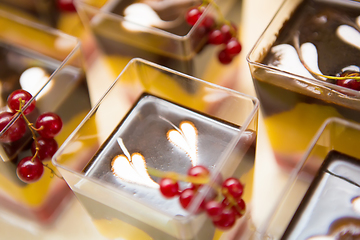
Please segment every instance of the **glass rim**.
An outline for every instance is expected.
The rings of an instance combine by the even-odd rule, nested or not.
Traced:
[[[357,90],[355,90],[341,86],[321,80],[315,78],[311,78],[300,75],[284,70],[280,69],[276,67],[269,66],[258,61],[258,59],[253,59],[252,56],[253,53],[260,48],[260,44],[264,39],[265,35],[269,30],[280,13],[281,10],[284,9],[287,2],[291,2],[291,0],[283,0],[283,1],[268,24],[262,32],[257,40],[249,52],[246,56],[246,60],[249,65],[253,65],[273,72],[279,72],[307,83],[314,84],[314,83],[321,86],[325,86],[330,89],[333,89],[337,91],[341,94],[342,93],[350,94],[359,98],[360,98],[360,92]],[[358,0],[346,0],[349,2],[356,2],[360,3]],[[301,0],[302,3],[306,0]],[[285,19],[284,23],[287,20]]]
[[[101,185],[107,189],[120,195],[132,200],[135,200],[142,205],[145,205],[153,209],[153,207],[129,194],[123,192],[109,184],[105,184],[100,180],[94,179],[85,175],[84,173],[80,173],[70,168],[58,163],[57,160],[68,146],[67,146],[74,138],[79,131],[89,119],[98,109],[108,94],[120,79],[123,73],[134,64],[141,63],[149,66],[153,68],[158,68],[159,70],[167,72],[193,80],[209,86],[223,90],[240,96],[253,102],[253,108],[240,127],[239,132],[227,145],[223,152],[219,157],[218,163],[212,175],[212,180],[216,178],[220,172],[220,170],[236,145],[247,128],[256,115],[259,109],[259,100],[255,97],[212,83],[177,71],[141,58],[133,58],[125,67],[105,92],[102,96],[85,117],[59,148],[52,158],[52,164],[58,168],[61,168],[87,181],[93,182]],[[205,190],[196,196],[189,209],[189,213],[186,217],[178,218],[170,215],[166,211],[160,210],[162,214],[167,216],[179,222],[189,222],[195,214],[197,206],[200,205],[201,201],[206,195],[210,188],[205,188]]]
[[[167,31],[160,28],[155,27],[151,26],[144,26],[138,23],[127,20],[124,19],[124,17],[118,14],[113,13],[103,9],[103,7],[99,8],[85,2],[84,1],[86,0],[76,0],[75,2],[75,6],[78,7],[84,7],[90,9],[92,11],[105,14],[110,17],[120,21],[126,21],[149,30],[150,33],[159,35],[167,37],[175,40],[182,41],[187,41],[198,26],[202,23],[208,12],[210,7],[211,7],[211,4],[205,7],[203,13],[198,20],[195,25],[191,26],[190,30],[184,35],[178,35],[173,33],[167,32]]]

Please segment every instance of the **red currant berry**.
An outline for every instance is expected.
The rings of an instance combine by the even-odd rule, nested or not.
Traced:
[[[230,194],[233,198],[238,199],[242,196],[243,192],[243,186],[237,178],[232,178],[232,177],[225,180],[222,185],[222,191],[224,196],[225,196],[226,198],[227,194]]]
[[[203,21],[201,22],[201,26],[204,26],[209,32],[215,25],[215,21],[213,17],[211,16],[207,16],[209,15],[205,16]]]
[[[76,9],[73,2],[75,1],[73,0],[57,0],[57,5],[59,10],[65,12],[75,12],[76,10]]]
[[[226,49],[224,49],[220,51],[218,55],[218,59],[220,62],[221,63],[226,65],[227,64],[231,63],[233,58],[233,57],[228,54],[225,50]]]
[[[355,79],[345,79],[343,80],[338,80],[337,79],[336,84],[343,87],[348,88],[359,91],[360,89],[360,81],[359,81]],[[353,76],[360,77],[360,73],[359,72],[349,71],[345,71],[336,75],[339,77],[349,77]]]
[[[224,206],[220,203],[214,200],[210,201],[205,204],[205,209],[209,217],[215,221],[220,219],[222,213],[224,209]]]
[[[185,189],[180,193],[179,200],[181,205],[184,209],[188,209],[190,203],[194,197],[196,192],[194,190],[190,189]]]
[[[208,177],[210,174],[209,170],[205,167],[200,165],[196,165],[198,166],[194,166],[189,169],[187,174],[189,175],[187,176],[198,177]],[[195,190],[198,189],[201,185],[196,184],[192,184],[191,189]]]
[[[38,147],[38,153],[37,157],[42,161],[51,159],[53,155],[54,155],[58,148],[58,145],[55,139],[51,138],[46,138],[40,137],[37,139]],[[35,141],[33,141],[31,149],[33,155],[35,154],[36,150],[36,146]]]
[[[188,176],[199,177],[208,177],[210,174],[209,170],[205,167],[201,165],[197,165],[192,167],[188,170]]]
[[[161,179],[159,184],[160,186],[160,190],[164,197],[169,198],[171,198],[179,194],[179,187],[178,182],[168,178],[165,178]]]
[[[180,203],[183,208],[188,210],[190,206],[190,204],[194,197],[195,197],[197,192],[189,188],[185,189],[180,193],[179,199]],[[203,211],[205,207],[205,201],[203,200],[200,204],[196,210],[195,208],[195,213],[199,213]]]
[[[44,170],[44,166],[38,158],[31,159],[33,158],[30,156],[22,159],[17,166],[17,175],[19,179],[26,183],[31,183],[37,181],[42,175]]]
[[[0,141],[5,143],[17,141],[25,135],[27,128],[27,127],[26,123],[24,119],[20,117],[15,121],[11,127],[0,136]],[[14,115],[13,113],[7,112],[1,112],[0,115],[0,131],[2,131],[9,123]]]
[[[233,37],[234,38],[232,38],[227,42],[225,50],[228,55],[232,56],[236,55],[240,53],[242,49],[242,47],[238,40],[237,39]]]
[[[246,209],[246,204],[244,200],[243,199],[239,199],[237,202],[237,207],[234,209],[238,210],[236,211],[241,217],[242,215]]]
[[[198,21],[202,14],[202,12],[199,8],[195,7],[196,8],[192,8],[187,11],[186,16],[186,20],[188,24],[192,26],[196,24],[197,20]]]
[[[57,114],[49,112],[47,113],[41,114],[36,121],[35,125],[37,129],[41,129],[37,131],[42,137],[47,138],[52,138],[58,134],[62,128],[62,120]]]
[[[11,110],[11,111],[15,113],[18,109],[19,111],[20,103],[20,99],[24,101],[25,102],[21,105],[23,106],[27,103],[29,102],[32,97],[32,95],[28,92],[22,89],[18,89],[20,90],[16,90],[9,95],[7,101],[8,106]],[[23,113],[25,114],[25,115],[30,113],[34,110],[36,103],[35,98]]]
[[[246,204],[244,200],[240,198],[240,199],[237,200],[236,205],[236,206],[230,203],[230,201],[226,198],[224,198],[222,202],[222,205],[225,207],[232,208],[234,211],[237,217],[241,217],[243,214],[246,208]]]
[[[219,216],[218,220],[213,221],[214,225],[218,228],[222,230],[227,230],[231,228],[234,225],[236,221],[236,216],[235,212],[231,209],[229,209],[225,208],[222,212],[220,218]]]
[[[219,29],[213,29],[215,30],[211,30],[209,34],[209,38],[208,40],[210,44],[219,45],[223,43],[224,43],[224,37],[222,33]]]
[[[220,27],[220,31],[222,32],[224,37],[224,41],[225,43],[229,41],[232,37],[236,36],[237,32],[237,31],[236,27],[232,24],[232,26],[230,26],[226,24],[225,24]]]

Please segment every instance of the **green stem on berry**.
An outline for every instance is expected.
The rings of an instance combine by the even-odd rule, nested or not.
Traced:
[[[33,163],[38,154],[39,150],[39,146],[35,131],[41,130],[43,127],[43,126],[37,129],[38,128],[33,127],[33,123],[30,122],[24,113],[22,109],[25,104],[25,101],[20,98],[19,99],[19,109],[16,111],[19,112],[25,121],[32,135],[32,139],[34,140],[35,144],[35,152],[31,160]],[[61,179],[63,179],[62,177],[57,174],[56,173],[53,169],[46,164],[45,164],[41,162],[44,167],[48,168],[51,172],[52,175],[57,177]]]
[[[243,210],[241,209],[240,209],[237,202],[235,198],[230,194],[229,193],[227,189],[222,189],[221,192],[224,197],[228,199],[230,203],[230,207],[233,207],[234,206],[239,213]]]
[[[61,179],[65,179],[63,177],[58,175],[53,169],[46,164],[43,163],[43,166],[47,168],[51,171],[52,177],[55,176]]]
[[[39,149],[38,145],[37,136],[36,138],[36,133],[34,132],[33,123],[30,122],[25,115],[22,109],[25,103],[25,101],[20,98],[19,101],[19,110],[17,110],[22,116],[31,132],[33,140],[34,140],[35,144],[35,153],[32,158],[31,161],[34,162],[34,159],[37,157]]]
[[[336,80],[340,80],[353,79],[357,81],[360,81],[360,75],[356,76],[352,74],[350,74],[347,76],[342,77],[332,76],[325,75],[317,73],[310,69],[310,68],[305,62],[302,56],[300,49],[299,38],[298,33],[294,38],[294,46],[297,53],[299,57],[299,59],[301,63],[311,74],[316,76],[318,77],[322,77],[322,78],[317,78],[317,79],[325,81],[323,78],[324,78]]]

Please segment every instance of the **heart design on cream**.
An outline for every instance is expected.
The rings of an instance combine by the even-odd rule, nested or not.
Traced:
[[[189,156],[193,166],[197,165],[197,148],[198,134],[197,130],[195,126],[192,122],[188,121],[183,121],[179,124],[179,128],[172,124],[175,129],[172,129],[167,132],[167,138],[169,142],[170,142],[187,153],[188,157]]]
[[[147,171],[146,163],[145,159],[142,154],[136,152],[130,155],[123,143],[121,139],[118,139],[118,142],[124,153],[114,157],[111,163],[111,170],[115,176],[119,178],[124,181],[141,185],[154,188],[159,188],[159,185],[153,180],[151,178]]]

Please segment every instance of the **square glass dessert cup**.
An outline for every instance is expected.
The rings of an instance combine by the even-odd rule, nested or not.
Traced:
[[[233,229],[243,229],[232,233],[241,237],[251,233],[251,206],[257,127],[258,105],[257,99],[229,89],[218,86],[141,59],[132,59],[110,88],[60,148],[53,158],[53,162],[87,211],[100,232],[110,238],[143,239],[219,239],[222,231],[215,229],[210,218],[204,213],[194,214],[203,200],[215,197],[221,181],[231,177],[240,181],[243,187],[243,194],[236,198],[247,206],[240,213],[244,215],[237,220]],[[200,168],[204,167],[212,174],[207,176],[201,189],[194,188],[193,197],[185,211],[181,205],[176,190],[174,198],[166,198],[159,191],[161,179],[168,177],[177,182],[182,193],[192,186],[193,181],[187,177],[188,171],[196,166]],[[220,193],[217,200],[223,200]]]
[[[91,31],[104,58],[115,78],[132,58],[141,58],[178,71],[224,86],[231,88],[236,84],[236,70],[239,62],[239,57],[234,57],[232,62],[227,64],[221,64],[218,59],[218,53],[225,48],[225,44],[213,45],[208,44],[208,37],[210,29],[218,27],[224,24],[231,26],[230,21],[235,26],[223,28],[227,33],[226,38],[238,37],[237,28],[240,22],[241,1],[235,0],[211,1],[203,9],[203,13],[194,26],[186,22],[186,14],[188,10],[201,4],[201,0],[173,0],[153,1],[143,0],[139,1],[129,0],[107,0],[103,1],[79,0],[74,3],[85,26]]]
[[[247,57],[257,96],[259,99],[266,128],[276,159],[280,166],[286,169],[294,168],[317,130],[325,119],[332,117],[337,117],[359,122],[360,96],[357,85],[359,80],[350,78],[351,74],[359,75],[360,60],[358,57],[360,53],[359,41],[354,40],[359,38],[360,18],[360,3],[356,1],[322,1],[310,0],[298,1],[284,1],[277,13]],[[346,77],[350,79],[341,79],[339,76]]]
[[[263,239],[313,239],[358,239],[360,226],[359,217],[359,200],[360,192],[359,187],[360,177],[360,154],[357,149],[359,144],[360,130],[360,125],[340,118],[330,118],[325,121],[316,134],[310,144],[305,154],[292,174],[289,178],[288,185],[267,223],[263,232]]]
[[[25,19],[0,10],[0,95],[1,120],[0,143],[0,193],[1,213],[18,214],[42,225],[46,225],[54,221],[72,193],[64,181],[52,176],[50,169],[45,169],[43,175],[38,182],[30,183],[25,183],[17,177],[17,165],[24,157],[32,156],[31,147],[34,141],[32,132],[28,126],[24,117],[18,112],[20,105],[10,109],[7,102],[8,96],[15,91],[24,90],[31,94],[26,104],[22,104],[24,113],[35,105],[31,113],[26,115],[26,119],[35,126],[36,121],[40,115],[51,112],[56,114],[62,119],[62,129],[54,138],[53,150],[57,148],[76,127],[91,108],[85,74],[83,69],[80,45],[79,41],[73,37],[51,28],[36,24]],[[51,157],[42,155],[46,165],[55,170],[50,161]],[[38,131],[33,132],[39,143],[41,138]]]

